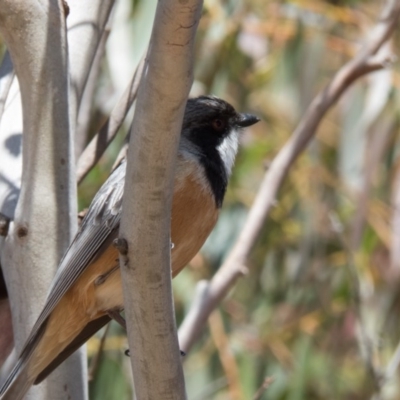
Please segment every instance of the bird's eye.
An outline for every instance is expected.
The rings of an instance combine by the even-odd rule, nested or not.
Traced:
[[[218,131],[222,131],[225,127],[225,122],[221,119],[217,118],[213,120],[212,123],[213,128]]]

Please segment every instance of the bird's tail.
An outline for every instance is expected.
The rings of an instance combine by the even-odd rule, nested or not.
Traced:
[[[96,332],[111,320],[108,315],[104,315],[89,322],[83,321],[82,326],[75,324],[73,332],[72,330],[62,343],[57,340],[49,340],[54,336],[58,338],[56,330],[60,328],[54,324],[47,324],[47,321],[31,336],[24,348],[18,361],[6,380],[0,390],[0,400],[21,400],[32,385],[40,383],[44,379],[62,362],[74,352]]]
[[[47,321],[39,327],[35,332],[31,334],[22,350],[19,358],[0,389],[0,400],[21,400],[25,395],[34,382],[36,378],[34,374],[29,373],[31,364],[34,361],[35,351],[42,338]]]
[[[29,389],[33,383],[34,378],[28,376],[28,362],[24,362],[21,360],[19,360],[9,375],[7,379],[4,383],[0,390],[0,400],[22,400],[24,396]]]

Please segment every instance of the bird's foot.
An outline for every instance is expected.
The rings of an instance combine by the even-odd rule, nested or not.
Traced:
[[[126,332],[126,322],[124,318],[125,317],[122,317],[119,310],[110,310],[106,312],[110,318],[114,320],[123,327]]]

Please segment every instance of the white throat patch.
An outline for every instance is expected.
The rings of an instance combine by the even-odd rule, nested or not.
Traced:
[[[232,131],[223,141],[218,147],[217,149],[222,159],[228,178],[231,174],[232,168],[234,164],[235,158],[238,150],[239,140],[239,129],[233,129]]]

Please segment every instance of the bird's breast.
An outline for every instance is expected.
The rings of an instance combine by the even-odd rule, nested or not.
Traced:
[[[194,162],[180,159],[177,166],[171,215],[171,240],[173,244],[171,255],[171,261],[172,275],[175,276],[185,267],[201,248],[217,221],[218,213],[211,190],[204,180],[201,168]],[[95,291],[96,302],[89,308],[91,314],[96,315],[99,310],[122,308],[123,302],[120,269],[112,270],[118,263],[118,255],[116,249],[112,247],[105,251],[103,256],[98,257],[94,265],[89,266],[85,274],[88,283]],[[91,293],[89,287],[86,293]],[[113,272],[108,274],[109,270]],[[89,303],[88,299],[84,299]]]
[[[190,172],[183,178],[183,182],[176,183],[176,189],[174,193],[172,208],[171,239],[173,244],[172,255],[172,271],[174,277],[185,267],[201,248],[216,223],[218,216],[218,212],[210,187],[205,183],[205,179],[201,174],[200,166],[194,165],[190,165],[188,168]]]

